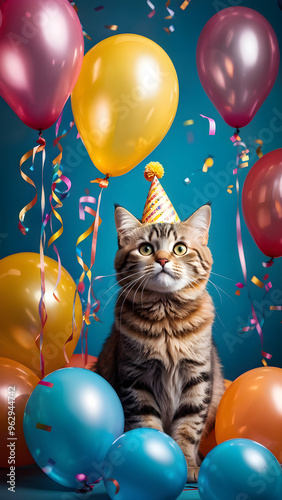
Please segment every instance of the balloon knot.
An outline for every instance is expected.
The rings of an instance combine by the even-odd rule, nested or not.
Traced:
[[[162,165],[158,162],[151,162],[145,166],[144,176],[147,181],[152,182],[155,176],[159,179],[160,179],[163,177],[164,173],[164,169]]]

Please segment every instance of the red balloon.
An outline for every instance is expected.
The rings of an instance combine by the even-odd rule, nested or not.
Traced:
[[[264,254],[270,257],[278,257],[282,256],[282,148],[269,152],[258,160],[249,171],[244,183],[242,193],[242,203],[243,215],[248,228],[253,238],[257,245]]]
[[[0,94],[23,122],[33,129],[42,130],[49,128],[58,118],[77,80],[82,64],[84,48],[83,34],[80,22],[74,9],[67,0],[5,0],[0,7]]]
[[[228,125],[237,128],[243,127],[251,121],[271,90],[278,74],[279,64],[279,48],[276,35],[271,25],[261,14],[254,10],[244,7],[231,7],[222,10],[213,16],[204,27],[200,35],[197,46],[197,66],[199,78],[206,93]]]

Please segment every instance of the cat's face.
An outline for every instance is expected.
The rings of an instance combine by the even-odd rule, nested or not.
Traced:
[[[163,293],[175,292],[187,287],[197,289],[209,276],[212,264],[211,252],[207,246],[209,228],[211,217],[211,210],[209,205],[204,205],[189,217],[186,221],[172,224],[167,223],[143,224],[122,207],[117,207],[115,211],[115,218],[119,242],[119,249],[116,256],[115,265],[121,286],[140,290],[145,289]]]

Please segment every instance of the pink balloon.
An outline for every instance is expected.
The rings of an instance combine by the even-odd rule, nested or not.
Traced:
[[[272,27],[266,19],[256,11],[245,7],[230,7],[219,12],[210,19],[204,27],[198,40],[196,57],[198,73],[203,88],[228,125],[236,128],[240,128],[246,125],[251,121],[271,90],[277,77],[279,66],[279,48],[276,35]]]
[[[84,50],[83,34],[80,22],[74,9],[67,0],[5,0],[0,7],[0,94],[25,124],[34,129],[41,130],[49,128],[58,118],[76,82],[81,68]]]
[[[268,153],[258,160],[249,171],[244,183],[242,193],[242,206],[244,218],[248,228],[253,238],[257,245],[264,254],[270,257],[277,257],[282,256],[282,148],[281,148]]]

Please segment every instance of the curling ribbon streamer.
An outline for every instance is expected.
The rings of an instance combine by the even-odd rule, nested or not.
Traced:
[[[117,480],[112,478],[110,478],[106,480],[111,482],[115,485],[116,489],[115,494],[116,495],[118,494],[120,490],[120,486]]]
[[[215,135],[216,129],[216,125],[215,120],[209,117],[202,114],[200,114],[201,117],[206,118],[209,122],[209,135]]]
[[[40,132],[39,140],[36,142],[40,145],[38,149],[41,147],[42,155],[42,164],[41,187],[41,208],[42,222],[40,238],[40,265],[41,287],[41,295],[39,303],[39,314],[41,322],[41,330],[39,334],[35,340],[36,346],[39,338],[40,362],[40,366],[42,377],[44,379],[44,358],[42,353],[43,341],[43,331],[48,317],[46,308],[45,299],[46,288],[45,283],[44,255],[45,239],[46,239],[44,221],[45,203],[44,180],[44,168],[46,156],[45,145],[46,147],[46,142],[41,136],[42,132]],[[33,162],[36,153],[39,151],[34,149],[33,154]]]
[[[33,167],[35,155],[40,152],[44,150],[45,146],[45,140],[44,144],[38,141],[36,141],[39,145],[30,150],[21,157],[19,167],[20,165],[20,170],[21,176],[24,180],[35,188],[36,194],[34,198],[20,211],[19,216],[19,221],[18,225],[19,229],[25,236],[28,231],[30,229],[23,224],[25,217],[26,213],[36,204],[38,197],[37,193],[37,189],[33,181],[23,172],[21,167],[25,161],[32,157],[32,167]]]
[[[236,172],[236,180],[237,202],[236,224],[237,240],[237,244],[240,263],[243,275],[246,288],[247,288],[249,300],[250,300],[253,319],[252,323],[256,325],[255,326],[259,335],[262,347],[263,347],[263,334],[262,329],[257,317],[251,298],[250,292],[247,283],[247,270],[242,238],[241,224],[239,208],[240,192],[238,172],[238,168],[244,168],[244,163],[249,159],[247,155],[248,151],[245,144],[241,140],[237,132],[230,138],[233,143],[233,145],[237,147],[237,152],[236,163],[237,167]],[[262,351],[262,356],[267,357],[267,359],[271,359],[272,355]],[[247,331],[253,328],[251,327],[246,327],[241,330],[243,331]],[[239,154],[239,148],[240,146],[245,149]]]

